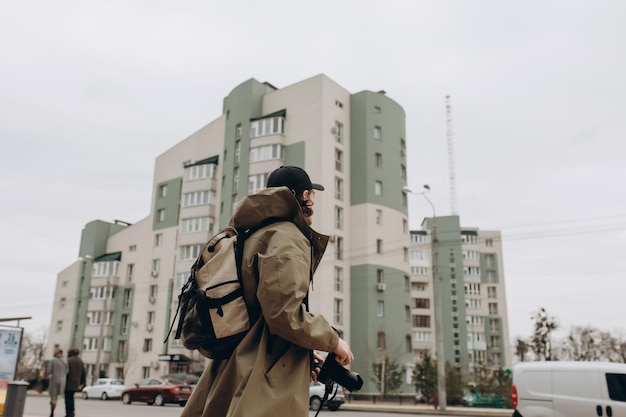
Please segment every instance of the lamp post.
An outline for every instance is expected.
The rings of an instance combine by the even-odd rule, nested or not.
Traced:
[[[445,412],[447,402],[446,393],[445,356],[444,349],[443,326],[443,316],[441,286],[441,276],[439,272],[439,243],[437,233],[437,220],[435,206],[426,195],[431,189],[426,183],[423,187],[427,191],[419,192],[414,192],[406,187],[402,190],[411,194],[423,196],[431,207],[433,212],[432,223],[433,266],[433,295],[435,306],[435,326],[436,344],[435,342],[437,361],[438,401],[439,409]]]

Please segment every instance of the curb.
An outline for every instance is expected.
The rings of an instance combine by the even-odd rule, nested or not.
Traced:
[[[511,417],[514,410],[510,409],[475,408],[469,407],[447,407],[445,411],[441,411],[430,406],[410,405],[379,404],[365,403],[346,403],[342,404],[340,410],[349,411],[366,411],[391,413],[420,415],[427,414],[431,415],[435,414],[443,416],[489,417]]]

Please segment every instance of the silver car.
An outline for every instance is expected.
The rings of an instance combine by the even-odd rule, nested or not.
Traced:
[[[318,382],[311,382],[310,387],[310,394],[309,405],[311,410],[316,411],[320,408],[325,391],[325,385]],[[337,384],[334,384],[331,392],[324,404],[331,411],[337,411],[341,405],[345,402],[345,398],[343,388]]]
[[[85,399],[99,398],[103,400],[106,400],[110,398],[120,398],[122,392],[127,388],[121,380],[112,378],[100,378],[93,383],[93,385],[83,388],[82,393],[82,398]]]

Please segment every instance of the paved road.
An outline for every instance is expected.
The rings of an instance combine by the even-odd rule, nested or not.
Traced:
[[[337,413],[326,410],[321,411],[318,417],[397,417],[402,414],[420,415],[424,417],[459,416],[482,417],[508,417],[512,416],[512,410],[479,409],[459,407],[448,407],[446,414],[435,412],[430,407],[407,405],[403,406],[391,404],[387,405],[378,404],[374,406],[366,403],[352,403],[344,405]],[[130,405],[123,405],[120,400],[103,401],[99,400],[84,400],[76,397],[76,415],[86,417],[178,417],[183,409],[179,406],[169,404],[163,407],[151,406],[141,403],[134,403]],[[49,417],[49,399],[45,392],[41,395],[30,392],[26,399],[23,417]],[[56,417],[65,416],[64,400],[60,400],[55,413]],[[314,417],[315,412],[309,412],[309,417]]]

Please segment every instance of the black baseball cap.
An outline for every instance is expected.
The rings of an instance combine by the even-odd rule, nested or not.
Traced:
[[[301,168],[294,166],[282,166],[270,173],[267,182],[267,188],[285,186],[294,191],[299,196],[303,191],[312,189],[324,191],[324,187],[320,184],[312,183],[308,174]]]

